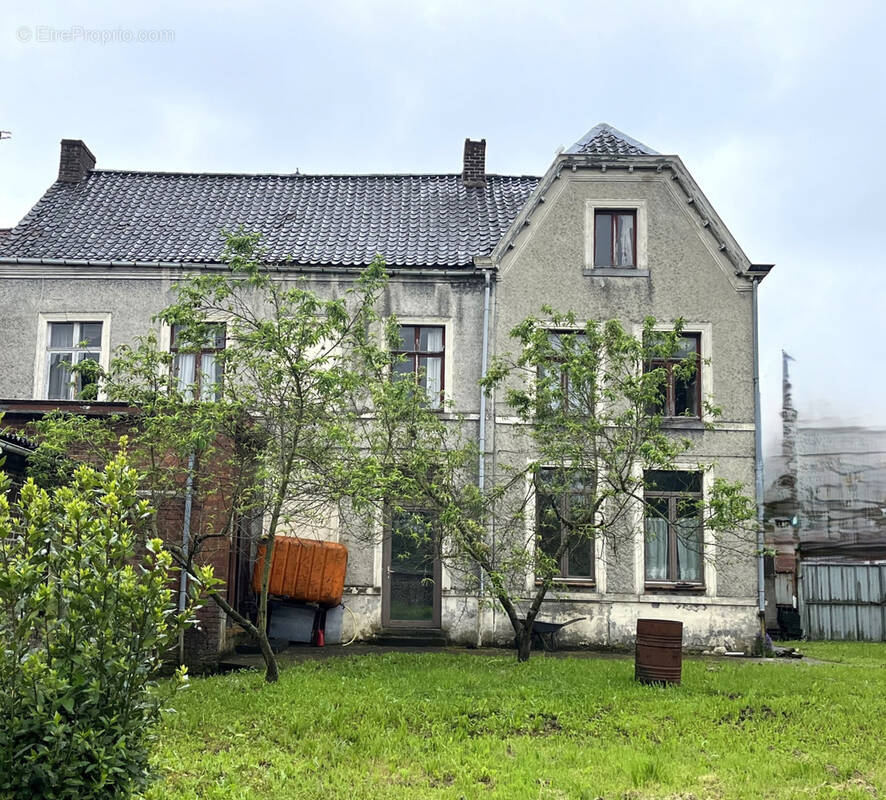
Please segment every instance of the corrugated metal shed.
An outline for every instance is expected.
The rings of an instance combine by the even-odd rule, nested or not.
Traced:
[[[801,617],[803,630],[808,639],[886,641],[886,564],[858,564],[812,563],[803,562],[801,569],[799,584]]]

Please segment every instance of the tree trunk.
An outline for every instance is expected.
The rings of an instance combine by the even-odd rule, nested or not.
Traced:
[[[525,662],[529,660],[531,651],[532,635],[531,627],[524,624],[521,629],[517,639],[518,646],[517,651],[517,658],[518,662]]]
[[[258,641],[266,666],[265,681],[269,683],[274,683],[278,681],[279,674],[277,662],[269,641],[266,630],[259,629]]]
[[[267,628],[268,614],[267,614],[269,586],[272,562],[275,543],[275,537],[274,532],[276,528],[276,520],[278,512],[276,509],[272,522],[272,532],[266,542],[259,601],[259,605],[257,619],[257,627],[261,630],[266,632]]]
[[[266,628],[254,625],[248,618],[238,612],[215,590],[210,590],[209,595],[225,613],[238,623],[251,634],[259,647],[266,666],[265,681],[271,683],[276,682],[279,676],[279,672],[277,662],[269,641]]]
[[[266,628],[257,627],[247,617],[235,610],[217,590],[211,588],[205,593],[220,607],[223,612],[249,632],[257,643],[259,647],[266,666],[265,681],[271,683],[277,682],[279,675],[279,671],[275,656],[271,647],[267,634]],[[174,558],[181,564],[181,558],[174,554]],[[191,579],[199,584],[197,578],[192,575]]]

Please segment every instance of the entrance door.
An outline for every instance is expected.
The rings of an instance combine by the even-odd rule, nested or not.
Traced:
[[[440,617],[440,587],[441,567],[437,552],[430,513],[421,511],[392,512],[383,545],[383,577],[382,620],[384,627],[423,628],[439,628],[441,624]]]

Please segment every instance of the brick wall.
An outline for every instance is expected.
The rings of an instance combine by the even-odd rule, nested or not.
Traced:
[[[231,522],[230,498],[234,481],[244,479],[242,474],[235,475],[229,465],[236,462],[234,447],[229,443],[219,442],[216,455],[211,463],[195,463],[196,478],[192,487],[191,540],[200,547],[195,563],[211,565],[217,578],[223,581],[228,590],[228,601],[237,608],[241,600],[231,579],[238,570],[242,576],[248,565],[241,566],[234,555],[232,545],[239,529],[236,518]],[[198,666],[215,661],[226,646],[225,631],[229,624],[225,615],[212,600],[206,599],[196,614],[198,624],[185,632],[185,662],[190,666]],[[157,512],[158,535],[168,543],[181,545],[184,522],[186,465],[169,460],[165,466],[176,473],[175,488],[158,503]],[[36,414],[24,414],[7,411],[3,421],[6,427],[26,434]],[[79,447],[69,455],[79,460],[95,463],[94,453]],[[177,571],[170,587],[177,604],[180,584],[180,575]],[[126,433],[129,423],[119,421],[113,431],[118,436]],[[244,547],[244,558],[248,558],[250,548]]]

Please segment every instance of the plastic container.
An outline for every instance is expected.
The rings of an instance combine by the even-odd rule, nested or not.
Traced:
[[[325,642],[328,645],[337,645],[342,643],[342,633],[344,608],[341,604],[337,606],[330,608],[325,612],[325,620],[324,624]]]
[[[311,643],[317,625],[318,607],[298,605],[272,600],[269,604],[269,621],[268,634],[270,638],[291,642],[304,643]]]
[[[337,543],[277,535],[272,557],[269,594],[302,602],[311,602],[331,606],[338,605],[342,599],[348,555],[346,546]],[[254,591],[260,591],[266,548],[262,545],[258,550],[252,583]]]

